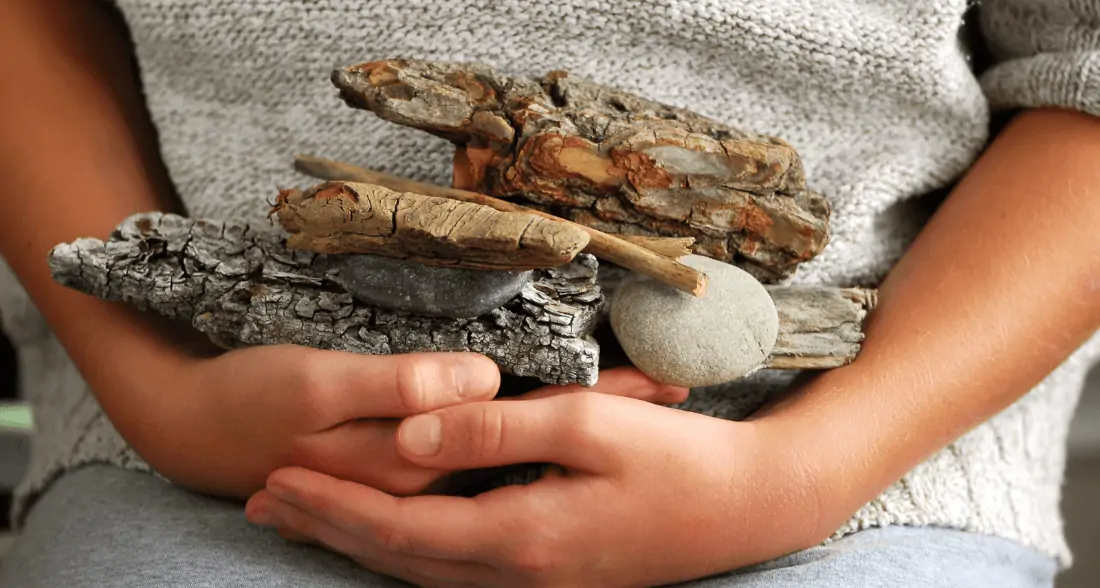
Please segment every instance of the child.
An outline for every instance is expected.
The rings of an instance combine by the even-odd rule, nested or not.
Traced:
[[[34,404],[38,430],[30,472],[19,491],[20,541],[0,569],[4,586],[398,586],[400,579],[422,586],[875,586],[1051,586],[1056,572],[1070,563],[1058,509],[1067,427],[1086,369],[1097,355],[1100,320],[1100,120],[1100,2],[1093,0],[986,0],[969,23],[965,0],[565,0],[560,2],[360,0],[116,1],[124,22],[105,3],[9,0],[0,4],[0,172],[0,250],[13,272],[1,278],[4,325],[20,349],[25,391]],[[788,390],[790,378],[767,372],[730,385],[694,391],[682,410],[661,406],[684,398],[628,370],[603,375],[596,394],[549,388],[515,401],[491,402],[499,377],[486,358],[465,354],[364,357],[284,346],[217,353],[189,332],[54,285],[43,260],[50,246],[82,236],[103,236],[129,213],[156,209],[263,223],[264,202],[278,186],[302,185],[287,163],[295,153],[314,153],[437,183],[448,183],[449,145],[341,106],[325,78],[332,67],[396,56],[486,63],[530,75],[560,68],[791,142],[804,157],[809,183],[833,202],[832,243],[794,277],[795,284],[882,285],[860,360]],[[565,474],[469,499],[418,495],[444,472],[531,461],[557,462]],[[920,210],[942,192],[948,195],[929,222]],[[993,66],[981,70],[970,49],[989,48]],[[991,114],[1013,115],[991,139]]]

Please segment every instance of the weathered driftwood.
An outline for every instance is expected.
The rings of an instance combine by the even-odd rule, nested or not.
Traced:
[[[790,286],[766,285],[775,303],[779,317],[779,334],[774,349],[765,364],[766,368],[788,370],[817,370],[834,368],[849,364],[857,357],[864,339],[863,327],[866,316],[876,307],[877,291],[872,289],[819,286]],[[618,283],[627,276],[620,268],[600,267],[599,283],[605,296],[611,300]],[[619,349],[606,349],[609,342],[605,340],[603,347],[604,367],[625,363],[627,358]],[[609,305],[604,306],[605,322]]]
[[[774,349],[764,366],[774,369],[829,369],[843,366],[855,360],[864,339],[863,327],[865,318],[877,303],[877,291],[872,289],[813,286],[768,286],[776,305],[780,321],[779,335]]]
[[[57,246],[48,257],[54,277],[60,283],[95,296],[187,321],[224,348],[269,344],[292,344],[370,354],[470,350],[488,355],[506,373],[537,378],[547,383],[595,384],[598,372],[599,347],[589,335],[596,328],[603,297],[596,283],[596,259],[583,254],[562,268],[536,271],[534,281],[503,307],[473,319],[455,319],[404,314],[359,303],[317,268],[335,260],[315,254],[287,249],[278,239],[256,234],[245,225],[191,220],[177,216],[152,213],[135,215],[120,225],[106,243],[91,238]]]
[[[589,235],[574,224],[521,212],[502,212],[483,205],[445,198],[393,191],[378,185],[342,182],[328,182],[303,191],[287,190],[280,192],[274,211],[283,227],[290,235],[286,245],[295,249],[327,254],[348,254],[361,253],[408,259],[426,264],[481,269],[548,269],[568,263],[588,244]]]
[[[640,242],[628,241],[582,225],[577,225],[589,234],[590,239],[585,251],[606,260],[655,279],[696,296],[702,296],[706,290],[706,276],[700,272],[664,255],[670,251],[666,244],[654,245],[665,240],[653,238]],[[310,156],[298,156],[295,161],[295,169],[318,179],[354,181],[384,186],[393,190],[447,198],[489,206],[497,210],[515,212],[528,212],[560,221],[561,219],[550,214],[473,192],[422,183],[343,163]],[[684,243],[684,239],[675,239],[678,248]]]
[[[332,79],[346,102],[395,123],[421,129],[456,142],[454,186],[495,196],[524,198],[560,216],[609,233],[695,237],[695,252],[739,265],[766,282],[790,275],[799,263],[814,257],[827,244],[829,208],[825,198],[807,189],[802,163],[796,151],[782,140],[734,129],[689,111],[664,105],[562,72],[553,72],[539,79],[507,77],[481,65],[397,60],[386,60],[335,70]]]

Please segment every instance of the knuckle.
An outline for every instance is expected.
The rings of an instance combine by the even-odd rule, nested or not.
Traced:
[[[413,547],[411,538],[408,534],[403,532],[395,525],[391,523],[379,526],[375,533],[379,544],[385,553],[404,554],[413,554]]]
[[[404,356],[395,364],[395,371],[394,392],[400,407],[410,414],[417,414],[431,409],[431,392],[433,373],[436,369],[434,363],[417,356]]]
[[[289,390],[294,400],[295,410],[290,413],[295,419],[311,421],[318,418],[324,419],[330,409],[331,400],[333,396],[333,380],[330,369],[326,367],[323,354],[310,352],[302,352],[286,359],[286,370],[282,382]]]
[[[607,419],[605,398],[598,393],[583,392],[569,395],[563,415],[571,425],[563,430],[567,434],[584,439],[592,439],[600,436],[606,428]]]
[[[467,436],[469,440],[466,449],[471,460],[477,461],[500,453],[505,444],[505,420],[501,411],[497,410],[492,406],[487,406],[484,410],[480,410],[475,413],[476,416],[469,421],[469,430]]]
[[[531,576],[540,576],[559,568],[561,563],[555,551],[545,544],[536,542],[527,542],[512,551],[508,559],[509,565],[522,575]]]

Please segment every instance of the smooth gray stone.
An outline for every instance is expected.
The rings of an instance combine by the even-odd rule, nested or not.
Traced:
[[[517,295],[532,278],[533,271],[489,271],[432,266],[406,260],[369,255],[332,255],[319,260],[330,279],[343,287],[357,300],[389,309],[417,314],[455,318],[471,318],[485,314],[499,307]]]
[[[611,327],[625,354],[638,369],[659,382],[688,387],[710,386],[739,379],[759,369],[772,352],[778,336],[779,320],[775,304],[767,289],[750,274],[732,265],[706,257],[691,255],[680,259],[682,263],[706,273],[710,281],[705,297],[694,297],[648,278],[633,276],[623,281],[613,296],[611,308]]]

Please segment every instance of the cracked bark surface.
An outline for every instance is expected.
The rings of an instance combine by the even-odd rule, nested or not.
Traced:
[[[422,351],[475,351],[489,356],[506,373],[537,378],[549,384],[595,384],[598,375],[599,347],[589,335],[595,329],[604,298],[596,282],[597,260],[581,253],[568,265],[536,272],[533,280],[516,297],[502,307],[470,320],[405,314],[360,303],[317,268],[319,255],[286,248],[277,237],[257,234],[246,225],[187,219],[176,215],[145,213],[128,218],[106,240],[82,239],[55,247],[48,258],[55,280],[64,285],[104,299],[121,302],[171,318],[186,320],[223,348],[275,344],[291,344],[368,354],[392,354]]]
[[[346,102],[395,123],[424,130],[457,143],[454,186],[494,196],[522,199],[548,212],[608,233],[648,236],[694,237],[694,252],[736,264],[763,281],[773,282],[793,274],[798,264],[814,257],[827,245],[830,208],[825,198],[808,189],[801,161],[794,148],[780,139],[734,129],[689,111],[661,104],[560,71],[537,79],[504,76],[483,65],[386,59],[334,71],[332,79]]]
[[[502,212],[487,206],[445,198],[393,191],[381,186],[350,182],[327,182],[303,191],[285,190],[280,193],[273,213],[290,236],[286,242],[290,248],[326,254],[346,254],[361,253],[408,259],[425,264],[476,269],[548,269],[568,263],[589,243],[589,235],[576,225],[521,212]]]
[[[291,344],[369,354],[471,350],[488,355],[505,373],[536,378],[546,383],[594,385],[603,353],[606,367],[624,364],[614,358],[614,347],[601,350],[592,335],[603,318],[605,296],[628,271],[614,266],[599,267],[594,257],[581,253],[569,265],[534,272],[535,277],[513,300],[487,314],[467,320],[406,314],[357,302],[327,274],[339,258],[289,249],[275,236],[257,234],[246,225],[205,221],[158,213],[144,213],[128,218],[106,240],[84,239],[56,246],[48,258],[54,278],[61,284],[98,297],[186,321],[224,348],[269,344]],[[766,365],[774,369],[825,369],[850,363],[860,350],[863,320],[875,304],[875,290],[769,286],[780,316],[779,339]]]

